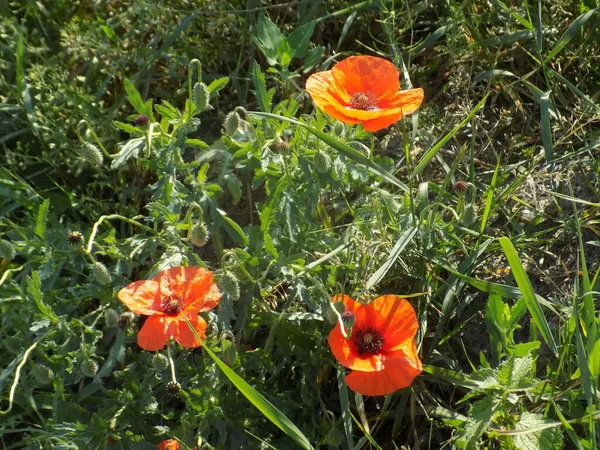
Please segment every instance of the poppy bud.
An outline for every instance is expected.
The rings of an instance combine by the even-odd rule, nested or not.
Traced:
[[[318,150],[315,154],[314,161],[316,168],[318,172],[324,174],[328,173],[331,168],[332,164],[331,158],[328,153]]]
[[[107,285],[111,283],[111,277],[105,265],[99,262],[94,262],[93,269],[92,271],[96,281],[102,285]]]
[[[190,240],[194,246],[199,247],[203,247],[207,242],[209,237],[209,233],[207,227],[202,221],[198,221],[192,229],[191,233]]]
[[[344,133],[346,128],[344,124],[342,122],[336,121],[336,122],[333,128],[333,131],[336,136],[340,136]]]
[[[165,356],[159,353],[155,353],[152,358],[152,364],[154,368],[157,372],[161,372],[168,367],[168,358]]]
[[[41,364],[36,364],[33,368],[31,372],[34,378],[39,384],[44,385],[51,383],[55,376],[53,370],[49,367],[45,365]]]
[[[148,125],[150,120],[149,116],[148,116],[144,114],[137,116],[134,121],[135,125],[143,129],[147,127]]]
[[[326,435],[325,440],[328,446],[334,448],[338,448],[342,443],[342,439],[343,441],[342,435],[336,426],[332,426],[329,430]]]
[[[133,313],[132,313],[128,311],[121,314],[118,319],[118,325],[123,329],[130,327],[133,321],[134,317],[135,317]]]
[[[23,349],[23,343],[21,338],[17,336],[13,335],[8,337],[4,340],[5,346],[11,353],[15,354],[19,354]]]
[[[284,156],[289,155],[291,149],[291,145],[287,142],[281,138],[277,138],[277,140],[272,144],[271,144],[269,148],[273,151],[274,151]]]
[[[98,366],[96,362],[90,359],[85,359],[82,363],[80,367],[81,373],[86,377],[90,377],[90,378],[95,376],[98,370]]]
[[[174,381],[171,381],[167,383],[166,388],[168,395],[172,397],[178,397],[181,391],[181,386],[178,382]]]
[[[0,239],[0,258],[4,258],[5,259],[9,262],[14,258],[15,254],[15,250],[11,242],[4,240]]]
[[[228,295],[234,300],[238,300],[240,296],[239,284],[238,280],[233,273],[229,272],[225,272],[221,279],[221,290]]]
[[[207,87],[204,83],[198,82],[194,85],[193,92],[193,99],[194,105],[197,111],[203,111],[207,109],[209,105],[210,94]]]
[[[105,311],[105,323],[107,327],[112,327],[117,325],[118,323],[119,317],[116,311],[112,309],[109,309]]]
[[[71,245],[77,245],[82,244],[83,240],[83,234],[78,231],[71,231],[67,236],[67,243]]]
[[[80,149],[80,154],[91,166],[98,167],[102,166],[103,161],[103,157],[102,153],[98,147],[92,143],[86,142]]]
[[[229,136],[233,136],[239,126],[240,122],[240,118],[236,111],[234,110],[227,115],[224,122],[224,127],[225,133]]]

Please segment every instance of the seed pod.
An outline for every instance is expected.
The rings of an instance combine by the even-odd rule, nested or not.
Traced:
[[[221,290],[228,295],[234,300],[238,300],[240,296],[240,291],[239,284],[238,280],[233,273],[229,272],[225,272],[221,279]]]
[[[233,136],[238,128],[241,120],[237,112],[234,110],[227,115],[224,121],[224,127],[225,133],[229,136]]]
[[[453,184],[453,189],[457,192],[461,193],[466,191],[469,187],[470,183],[460,180]]]
[[[96,362],[90,359],[86,358],[82,363],[80,367],[81,373],[86,377],[90,377],[90,378],[95,376],[98,370],[98,366]]]
[[[328,153],[318,150],[315,154],[314,162],[318,172],[324,174],[328,173],[331,168],[332,164],[331,158]]]
[[[207,242],[209,237],[209,233],[207,227],[202,221],[198,221],[193,227],[191,232],[190,239],[193,245],[199,247],[203,247]]]
[[[111,283],[111,277],[105,265],[99,262],[95,262],[92,271],[95,278],[101,285],[107,285]]]
[[[83,236],[81,232],[77,231],[71,231],[67,236],[67,243],[71,245],[77,245],[82,244],[83,240]]]
[[[181,391],[181,386],[178,382],[174,381],[171,381],[167,383],[166,388],[168,395],[172,397],[178,397]]]
[[[36,364],[33,368],[31,372],[34,378],[39,384],[44,385],[51,383],[55,376],[53,370],[49,367],[45,365],[41,364]]]
[[[99,148],[95,145],[91,143],[87,142],[80,148],[80,154],[89,164],[93,166],[98,167],[102,166],[103,160],[103,155]]]
[[[152,364],[154,368],[157,372],[161,372],[168,367],[168,358],[165,356],[159,353],[155,353],[152,358]]]
[[[8,263],[9,262],[14,258],[15,254],[15,250],[12,243],[8,241],[1,239],[0,240],[0,258],[6,259]]]
[[[280,138],[277,138],[275,142],[270,145],[270,149],[284,156],[286,156],[290,154],[291,146],[288,142]]]
[[[203,111],[207,109],[209,105],[210,94],[207,87],[204,83],[198,82],[194,85],[193,92],[193,100],[195,107],[198,111]]]

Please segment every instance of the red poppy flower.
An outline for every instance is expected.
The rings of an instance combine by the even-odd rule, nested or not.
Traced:
[[[189,320],[200,337],[204,339],[207,325],[203,318],[199,317],[198,313],[213,309],[220,301],[221,295],[213,280],[212,272],[208,271],[201,267],[175,267],[158,273],[152,280],[143,280],[134,282],[119,291],[118,297],[133,313],[149,316],[138,334],[138,345],[146,350],[155,351],[163,348],[168,338],[172,337],[183,346],[189,348],[199,347],[201,343],[193,334],[186,323],[185,318]]]
[[[339,325],[330,332],[328,342],[336,359],[344,366],[353,370],[346,378],[347,385],[353,390],[364,395],[375,396],[388,394],[405,387],[409,386],[422,369],[421,362],[418,357],[414,337],[418,329],[418,324],[414,310],[408,301],[392,294],[379,297],[366,306],[345,295],[333,299],[344,302],[346,319],[353,312],[355,321],[349,338],[344,337]]]
[[[158,444],[158,449],[161,450],[178,450],[180,449],[180,445],[178,441],[173,439],[167,439],[169,440],[165,440]]]
[[[424,94],[422,88],[400,91],[398,69],[390,62],[381,58],[369,56],[352,56],[336,64],[331,70],[317,73],[310,76],[306,83],[306,88],[319,109],[344,123],[353,124],[361,123],[366,131],[377,131],[387,127],[396,122],[405,115],[412,113],[419,107],[422,102]]]

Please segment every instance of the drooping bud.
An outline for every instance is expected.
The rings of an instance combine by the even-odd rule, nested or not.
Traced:
[[[34,378],[39,384],[44,385],[51,383],[55,376],[53,370],[49,367],[45,365],[41,364],[36,364],[33,368],[31,372]]]
[[[209,233],[207,227],[202,221],[199,221],[193,226],[190,237],[190,240],[194,246],[199,247],[203,247],[207,242],[209,237]]]
[[[134,121],[135,125],[143,129],[147,127],[149,123],[150,119],[149,116],[145,115],[146,114],[141,114],[136,117]]]
[[[15,254],[15,250],[12,243],[8,241],[1,239],[0,240],[0,259],[6,259],[8,263],[9,262],[14,258]]]
[[[80,147],[80,154],[91,166],[98,167],[102,166],[103,160],[103,155],[99,148],[95,145],[91,143],[87,142]]]
[[[314,161],[316,168],[318,172],[324,174],[328,173],[331,168],[332,164],[331,158],[328,153],[318,150],[315,154]]]
[[[344,133],[346,128],[343,122],[338,121],[337,120],[333,128],[333,131],[336,136],[340,136]]]
[[[197,111],[203,111],[207,109],[209,105],[210,95],[207,87],[204,83],[198,82],[194,85],[193,92],[193,99],[194,105]]]
[[[225,272],[222,277],[220,285],[222,291],[228,295],[234,300],[238,300],[240,296],[240,292],[239,283],[237,277],[231,272]]]
[[[161,372],[168,367],[168,358],[162,354],[158,353],[155,353],[152,358],[152,364],[154,368],[157,372]]]
[[[90,378],[95,376],[98,370],[98,366],[96,362],[90,359],[86,358],[82,363],[80,367],[81,373],[86,377],[90,377]]]
[[[71,245],[78,245],[83,243],[83,234],[78,231],[71,231],[67,236],[67,243]]]
[[[291,145],[287,142],[281,138],[277,138],[277,139],[274,143],[270,145],[270,149],[277,153],[278,153],[284,156],[289,155],[291,149]]]
[[[233,136],[238,128],[241,120],[236,110],[234,110],[227,115],[224,121],[224,127],[225,133],[229,136]]]
[[[99,262],[94,262],[92,271],[96,281],[102,285],[107,285],[111,283],[111,277],[105,265]]]

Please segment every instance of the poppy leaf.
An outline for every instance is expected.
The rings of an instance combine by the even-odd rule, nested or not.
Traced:
[[[315,20],[307,23],[300,26],[293,32],[288,36],[287,41],[293,53],[293,57],[300,58],[304,57],[305,55],[316,24]]]
[[[185,318],[188,326],[196,338],[200,340],[205,351],[227,377],[244,396],[267,418],[297,443],[302,449],[313,450],[313,447],[305,436],[290,420],[290,419],[258,392],[242,378],[238,375],[216,356],[212,351],[203,341],[187,318]]]
[[[264,15],[259,15],[256,25],[256,35],[251,37],[266,58],[269,65],[273,66],[277,64],[278,51],[277,50],[280,43],[284,38],[277,25]]]

